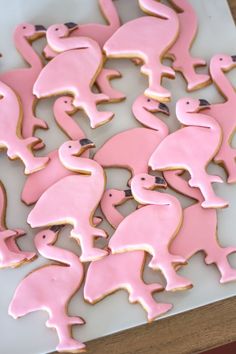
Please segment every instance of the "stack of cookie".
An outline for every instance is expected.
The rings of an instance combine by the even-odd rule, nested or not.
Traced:
[[[59,338],[58,351],[77,352],[84,350],[85,345],[72,337],[71,326],[85,323],[82,318],[68,315],[67,306],[71,298],[81,287],[84,278],[83,291],[84,299],[93,304],[117,290],[124,288],[128,291],[130,303],[139,302],[147,313],[148,322],[172,309],[172,304],[157,302],[151,294],[164,290],[160,283],[147,284],[141,279],[146,257],[150,256],[149,267],[155,271],[161,271],[166,281],[165,291],[187,290],[193,286],[191,280],[179,275],[177,270],[199,251],[204,251],[206,264],[215,264],[221,274],[220,283],[236,281],[236,270],[231,267],[227,256],[236,251],[236,247],[221,248],[217,240],[217,209],[227,207],[229,203],[216,195],[211,183],[223,183],[219,176],[207,174],[207,166],[212,162],[222,165],[228,176],[227,183],[236,183],[235,151],[230,144],[236,125],[234,118],[236,94],[225,73],[236,66],[236,56],[218,54],[213,56],[209,65],[209,75],[196,73],[196,67],[207,65],[203,59],[193,58],[190,53],[191,45],[197,30],[197,20],[196,15],[188,0],[171,0],[173,8],[155,0],[138,0],[144,15],[121,25],[113,0],[98,0],[109,25],[90,24],[80,25],[74,23],[54,24],[47,29],[42,25],[21,24],[16,28],[14,36],[16,46],[31,67],[2,73],[0,77],[0,142],[10,159],[20,158],[24,164],[27,177],[22,193],[22,201],[28,205],[35,204],[28,216],[27,221],[32,228],[41,228],[35,237],[35,246],[40,255],[57,263],[36,269],[20,282],[9,306],[9,314],[16,318],[37,310],[47,310],[50,317],[45,325],[56,329]],[[105,68],[105,61],[110,58],[129,58],[148,79],[148,87],[133,103],[131,109],[140,126],[120,132],[108,139],[92,157],[91,150],[95,145],[71,116],[79,110],[83,110],[88,118],[92,129],[108,123],[115,116],[113,112],[98,110],[97,105],[102,102],[116,104],[126,98],[124,94],[111,86],[111,79],[121,77],[117,70]],[[176,116],[182,127],[170,134],[167,124],[154,113],[170,114],[167,102],[171,100],[171,92],[162,86],[162,77],[175,78],[175,72],[180,72],[186,81],[188,91],[196,90],[213,82],[225,98],[223,103],[211,104],[204,98],[194,99],[190,97],[180,98],[176,104]],[[33,135],[37,128],[47,129],[47,124],[35,116],[37,100],[59,95],[52,107],[56,122],[70,139],[45,157],[36,157],[34,151],[44,147],[44,143]],[[15,267],[35,259],[36,253],[21,250],[16,241],[25,231],[8,229],[5,223],[6,198],[4,187],[0,184],[0,267]],[[106,179],[105,168],[117,167],[128,170],[132,173],[125,190],[106,189]],[[70,237],[76,240],[81,253],[80,258],[72,252],[55,245],[60,230],[67,224],[72,226]],[[108,235],[99,225],[103,219],[95,215],[99,205],[105,218],[115,230],[103,248],[96,247],[94,241],[98,237],[107,239]],[[44,66],[31,43],[42,36],[46,36],[47,44],[42,52],[47,61]],[[164,191],[168,186],[195,201],[193,205],[183,209],[177,197]],[[116,207],[131,199],[136,201],[137,209],[126,216],[122,215]],[[172,67],[161,64],[164,57],[172,58]]]

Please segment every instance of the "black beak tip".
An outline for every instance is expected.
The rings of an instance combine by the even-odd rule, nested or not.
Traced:
[[[131,197],[132,196],[132,192],[131,189],[126,189],[128,190],[124,190],[125,196],[126,197]]]
[[[91,146],[95,146],[95,144],[90,140],[86,138],[82,138],[84,139],[80,139],[79,142],[81,146],[85,146],[90,145]]]
[[[42,31],[46,32],[48,30],[42,25],[35,25],[35,31],[37,32],[38,31]]]
[[[64,226],[65,228],[65,225],[54,225],[50,227],[50,230],[56,233],[60,231]]]
[[[159,103],[159,110],[168,115],[170,114],[169,108],[166,104],[162,103]]]
[[[231,57],[233,62],[236,62],[236,55],[232,55]]]
[[[155,178],[155,183],[156,185],[166,187],[167,185],[167,184],[164,178],[157,176]]]
[[[207,100],[203,99],[199,99],[199,106],[202,107],[207,106],[205,107],[210,106],[210,104]]]
[[[73,22],[68,22],[63,24],[69,29],[72,29],[78,26],[77,25],[77,24]]]

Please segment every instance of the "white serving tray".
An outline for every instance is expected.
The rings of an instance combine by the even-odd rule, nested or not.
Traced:
[[[3,55],[1,62],[1,71],[25,65],[13,45],[12,36],[15,26],[22,22],[47,25],[71,21],[84,23],[103,21],[98,9],[97,0],[17,0],[1,1],[4,5],[0,14],[0,51]],[[31,271],[48,261],[40,257],[36,261],[16,269],[0,270],[0,353],[9,354],[40,354],[54,351],[57,344],[56,331],[46,328],[45,323],[47,316],[46,312],[35,312],[16,321],[7,315],[8,305],[16,287],[21,279]],[[79,315],[87,321],[86,325],[75,327],[74,334],[78,339],[86,341],[145,323],[146,315],[140,305],[130,305],[126,291],[120,291],[108,297],[94,306],[83,303],[82,290],[74,296],[69,308],[72,315]],[[195,56],[202,56],[209,61],[213,54],[220,52],[236,55],[236,30],[226,0],[190,0],[199,17],[200,29],[192,51]],[[198,254],[192,258],[187,266],[180,270],[182,274],[191,279],[194,285],[193,289],[185,292],[163,293],[156,295],[159,300],[173,303],[175,308],[165,316],[183,312],[236,294],[236,283],[220,285],[218,272],[214,266],[206,266],[203,261],[203,254]],[[93,131],[89,128],[88,119],[79,112],[76,117],[89,138],[95,142],[98,147],[109,137],[117,132],[137,125],[130,111],[132,101],[146,88],[146,78],[139,74],[139,69],[127,60],[113,60],[105,65],[121,70],[123,79],[113,81],[113,85],[126,93],[128,99],[122,103],[106,106],[107,110],[115,111],[114,121]],[[20,242],[22,248],[29,250],[35,249],[32,241],[35,233],[27,227],[26,219],[30,209],[20,202],[20,194],[24,182],[23,167],[20,162],[10,162],[3,152],[0,156],[0,178],[6,187],[8,198],[7,221],[10,228],[25,228],[29,232]],[[230,201],[230,207],[219,212],[219,238],[223,246],[236,245],[236,224],[235,220],[236,204],[236,186],[214,185],[217,194]],[[53,100],[45,100],[37,106],[37,115],[47,121],[51,129],[45,132],[37,131],[37,135],[44,139],[48,147],[40,154],[45,154],[60,145],[66,138],[59,130],[54,121],[52,111]],[[174,113],[174,104],[179,97],[186,95],[184,80],[178,75],[175,81],[165,80],[164,85],[173,91],[173,99],[170,105],[172,114],[170,119],[164,118],[172,130],[178,126]],[[116,5],[123,22],[141,15],[136,0],[117,0]],[[129,173],[113,170],[108,173],[108,187],[125,188]],[[223,101],[212,85],[203,90],[195,92],[191,96],[205,98],[212,102]],[[68,228],[57,244],[73,250],[75,243],[67,238]],[[149,271],[145,276],[146,281],[163,281],[159,275]],[[211,170],[225,178],[224,170],[214,165]],[[232,255],[229,260],[236,268],[236,255]],[[131,202],[123,208],[124,213],[134,206]],[[235,70],[229,76],[236,86]],[[185,199],[180,198],[185,207],[190,202]],[[112,231],[104,222],[103,226],[110,232]],[[43,39],[37,47],[42,48],[44,43]]]

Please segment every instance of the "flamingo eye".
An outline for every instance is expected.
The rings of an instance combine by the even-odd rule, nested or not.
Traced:
[[[224,59],[222,58],[218,59],[221,61]]]
[[[46,235],[43,235],[42,238],[45,239],[46,237]]]
[[[26,26],[21,27],[24,29],[26,29]]]
[[[64,103],[67,104],[69,102],[65,100]]]
[[[191,103],[188,101],[185,103],[189,105]]]
[[[55,28],[55,31],[58,31],[59,29],[60,28]]]
[[[146,179],[143,177],[140,179],[144,181]]]
[[[67,147],[72,148],[72,146],[70,145]]]
[[[149,98],[148,97],[147,102],[150,102],[152,100]]]
[[[109,197],[112,197],[112,194],[110,192]]]

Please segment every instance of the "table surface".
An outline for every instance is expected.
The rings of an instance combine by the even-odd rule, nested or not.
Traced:
[[[236,341],[236,297],[217,302],[182,314],[158,321],[148,325],[144,325],[96,340],[87,343],[87,353],[90,354],[94,353],[99,354],[158,354],[188,354],[199,353],[208,349],[220,346],[231,342]],[[228,0],[233,16],[236,22],[236,0]]]

